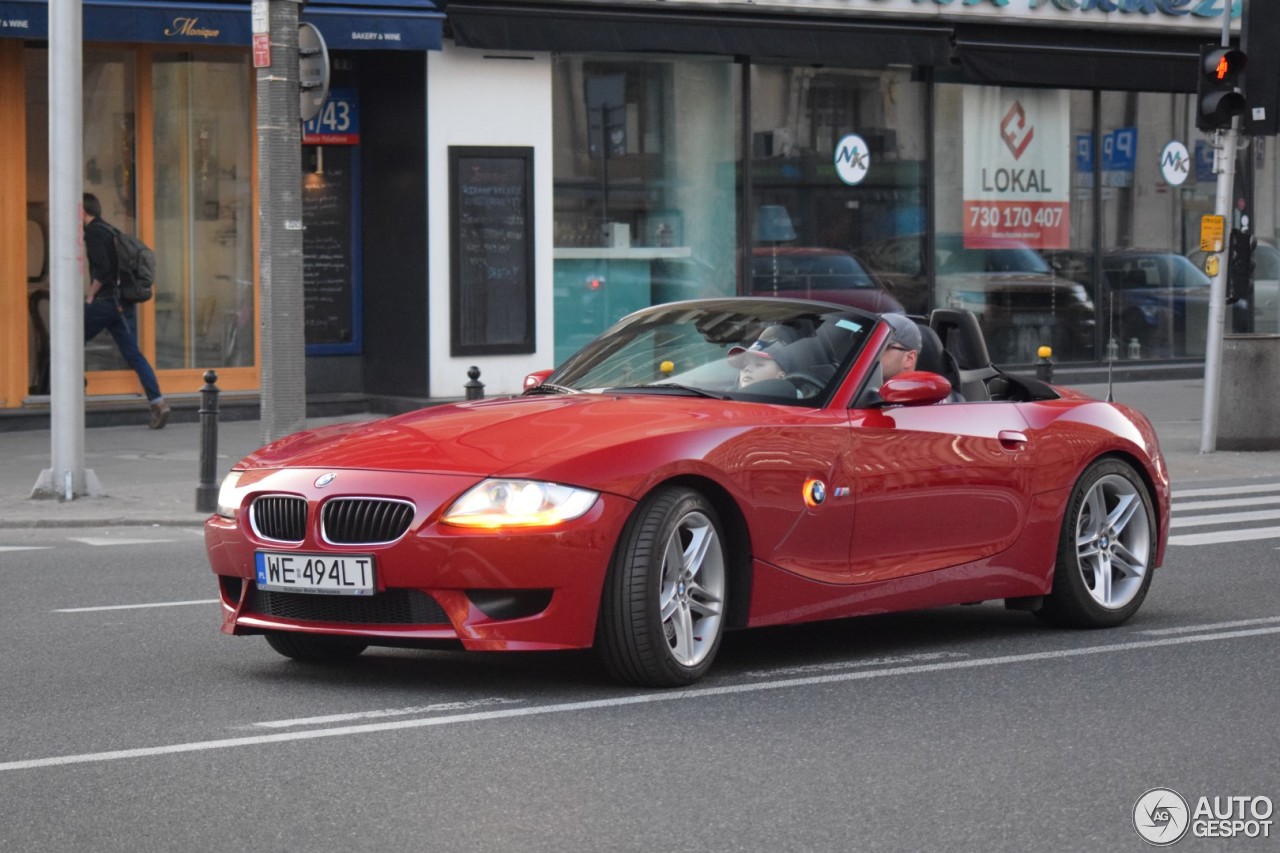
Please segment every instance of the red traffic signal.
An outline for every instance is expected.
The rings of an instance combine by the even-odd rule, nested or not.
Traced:
[[[1205,72],[1211,74],[1219,83],[1234,83],[1247,64],[1247,58],[1241,51],[1232,49],[1207,50]]]
[[[1239,49],[1210,45],[1201,46],[1201,71],[1199,79],[1197,107],[1197,128],[1203,130],[1226,129],[1231,127],[1234,116],[1244,114],[1246,107],[1245,95],[1237,89],[1238,81],[1247,64],[1247,56]]]

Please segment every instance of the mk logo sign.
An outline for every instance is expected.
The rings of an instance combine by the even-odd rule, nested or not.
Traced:
[[[836,146],[833,160],[836,171],[841,180],[848,185],[856,185],[866,177],[871,165],[869,148],[864,139],[856,134],[849,134],[842,138]]]

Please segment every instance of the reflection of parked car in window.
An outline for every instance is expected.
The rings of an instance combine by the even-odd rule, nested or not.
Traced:
[[[1116,325],[1114,334],[1125,353],[1137,341],[1142,355],[1175,356],[1203,356],[1207,330],[1210,278],[1186,257],[1172,252],[1136,249],[1119,249],[1105,254],[1103,261],[1104,274],[1114,296],[1113,319]],[[1232,328],[1243,328],[1249,309],[1248,303],[1241,301],[1232,306]]]
[[[889,293],[884,284],[851,255],[839,250],[815,247],[761,247],[754,249],[751,284],[753,295],[811,299],[845,305],[879,313],[904,311],[903,305]]]
[[[1034,361],[1039,345],[1049,344],[1061,358],[1088,358],[1094,347],[1095,309],[1084,286],[1060,275],[1033,248],[1018,240],[994,238],[970,238],[967,244],[962,234],[949,234],[936,237],[936,293],[931,307],[968,309],[978,317],[995,361]],[[857,252],[877,273],[888,280],[893,293],[913,312],[924,312],[931,308],[927,280],[918,267],[918,235],[882,241]],[[887,272],[881,264],[892,265]]]
[[[1259,241],[1254,250],[1253,297],[1251,301],[1254,313],[1253,331],[1257,333],[1275,334],[1280,332],[1280,250],[1269,243]],[[1205,253],[1198,250],[1187,255],[1198,269],[1204,269]],[[1220,257],[1225,264],[1226,253]]]

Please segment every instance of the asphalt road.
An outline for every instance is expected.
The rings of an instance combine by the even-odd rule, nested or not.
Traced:
[[[1208,537],[1173,546],[1141,613],[1123,628],[1098,632],[1059,631],[992,603],[730,635],[709,679],[686,691],[641,691],[611,684],[588,653],[517,655],[371,650],[350,665],[317,668],[286,661],[259,639],[221,636],[199,531],[193,528],[0,530],[0,851],[369,851],[446,849],[476,851],[1116,851],[1149,849],[1133,828],[1133,805],[1149,789],[1167,786],[1187,797],[1280,796],[1280,741],[1275,734],[1280,695],[1280,539],[1225,535],[1275,524],[1253,516],[1268,498],[1255,496],[1250,507],[1222,507],[1215,521],[1179,525],[1174,535]],[[1185,837],[1174,850],[1274,850],[1278,826],[1269,839]],[[1181,496],[1183,518],[1198,519],[1229,494]]]

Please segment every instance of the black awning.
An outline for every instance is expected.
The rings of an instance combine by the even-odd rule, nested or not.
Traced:
[[[247,47],[252,43],[249,0],[196,0],[192,3],[169,0],[82,0],[83,41],[92,42],[157,43],[179,45],[234,45]],[[313,0],[303,8],[301,19],[319,27],[330,49],[395,49],[424,50],[440,48],[443,16],[429,0]],[[0,0],[0,37],[47,40],[49,9],[48,0]]]
[[[859,18],[805,15],[767,15],[736,11],[716,12],[595,5],[575,5],[453,0],[444,8],[456,44],[464,47],[493,50],[528,51],[669,53],[738,56],[764,61],[784,61],[845,67],[883,68],[888,65],[946,65],[950,59],[950,26],[933,24],[907,24]]]
[[[1157,36],[1135,32],[1117,33],[1049,28],[956,25],[955,30],[955,55],[969,80],[982,83],[1088,89],[1176,92],[1194,92],[1197,87],[1200,38]]]

